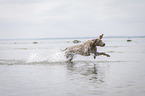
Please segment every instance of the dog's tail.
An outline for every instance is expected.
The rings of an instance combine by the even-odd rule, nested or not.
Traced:
[[[65,48],[67,49],[62,50],[60,51],[65,51],[69,48]]]

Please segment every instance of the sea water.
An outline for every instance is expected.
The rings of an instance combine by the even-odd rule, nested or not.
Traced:
[[[65,58],[65,54],[62,50],[69,46],[78,45],[73,43],[73,39],[59,39],[51,39],[19,40],[0,40],[0,96],[144,96],[145,94],[145,38],[132,38],[132,42],[127,42],[127,38],[104,38],[103,42],[107,43],[105,47],[97,47],[98,52],[104,52],[108,53],[112,57],[99,56],[95,59],[93,59],[93,55],[91,56],[83,56],[75,55],[74,59],[70,62],[67,62],[67,59]],[[90,40],[86,38],[77,39],[82,43],[88,40]]]

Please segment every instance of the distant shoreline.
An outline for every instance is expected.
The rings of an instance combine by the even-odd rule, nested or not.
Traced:
[[[63,39],[88,39],[97,38],[95,37],[61,37],[63,38],[60,37],[58,38],[24,38],[10,39],[0,39],[0,40],[4,41],[2,40],[50,40]],[[145,36],[105,36],[107,37],[103,37],[106,38],[145,38]]]

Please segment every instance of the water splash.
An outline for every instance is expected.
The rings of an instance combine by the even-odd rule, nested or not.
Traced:
[[[46,50],[34,49],[30,54],[30,55],[27,61],[28,63],[33,62],[59,62],[66,61],[65,53],[61,51],[61,50],[57,48],[52,48],[54,49]]]

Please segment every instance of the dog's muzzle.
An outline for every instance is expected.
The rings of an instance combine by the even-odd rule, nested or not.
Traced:
[[[101,47],[104,47],[105,45],[105,43],[103,43]]]
[[[102,45],[105,46],[105,43]]]

